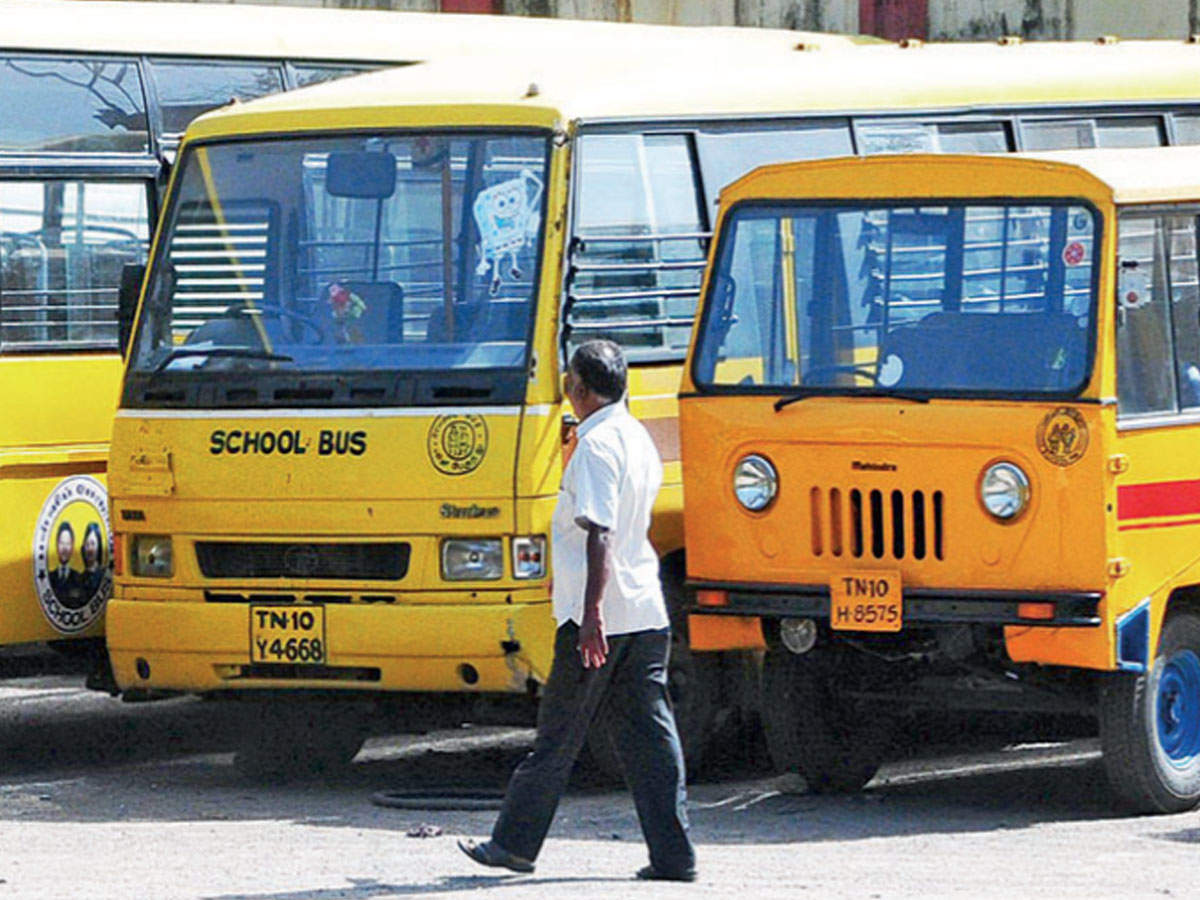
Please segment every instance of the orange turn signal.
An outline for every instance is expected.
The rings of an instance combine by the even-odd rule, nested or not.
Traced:
[[[1018,604],[1018,617],[1025,619],[1050,620],[1055,617],[1055,604],[1047,602],[1023,602]]]
[[[696,602],[698,606],[702,606],[711,607],[728,605],[728,592],[721,590],[709,590],[698,590],[696,596]]]
[[[114,533],[112,541],[113,544],[111,550],[113,570],[114,575],[121,576],[124,574],[124,535],[120,533]]]

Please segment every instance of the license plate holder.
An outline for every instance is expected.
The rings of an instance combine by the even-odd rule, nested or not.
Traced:
[[[833,630],[871,632],[900,632],[903,624],[902,584],[900,574],[893,571],[858,571],[838,574],[831,578],[830,589],[831,598],[830,625]]]
[[[326,663],[328,652],[325,629],[325,607],[313,604],[254,604],[249,607],[249,656],[252,664],[296,664],[319,665]]]

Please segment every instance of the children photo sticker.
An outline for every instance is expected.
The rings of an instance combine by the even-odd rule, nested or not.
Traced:
[[[518,253],[537,235],[543,182],[527,169],[523,169],[518,177],[501,182],[480,192],[475,198],[473,212],[480,238],[477,250],[479,259],[476,269],[477,275],[486,275],[490,269],[492,276],[489,288],[489,296],[497,296],[503,281],[503,272],[515,280],[522,276],[518,261]],[[505,259],[510,263],[504,271]]]
[[[50,624],[61,634],[75,634],[88,628],[99,618],[112,592],[112,539],[106,490],[101,482],[90,476],[72,476],[58,483],[44,502],[35,524],[33,541],[34,583],[39,605]]]

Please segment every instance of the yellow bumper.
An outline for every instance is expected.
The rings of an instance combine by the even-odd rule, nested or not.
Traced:
[[[425,691],[524,692],[530,678],[545,681],[552,661],[555,625],[549,603],[376,606],[353,604],[325,606],[328,663],[319,671],[300,668],[286,674],[249,667],[249,608],[244,604],[183,601],[114,600],[107,605],[107,640],[113,667],[119,687],[197,692],[274,689],[336,689],[366,691]]]

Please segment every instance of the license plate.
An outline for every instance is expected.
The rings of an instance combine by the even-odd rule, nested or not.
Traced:
[[[250,658],[253,663],[276,663],[321,664],[326,661],[327,649],[325,634],[325,611],[322,606],[308,605],[253,605],[249,607],[250,623]]]
[[[844,573],[833,577],[831,581],[831,627],[836,630],[879,632],[897,632],[901,630],[903,613],[901,582],[900,573],[872,571]]]

